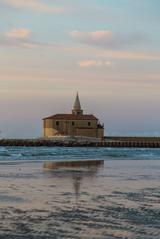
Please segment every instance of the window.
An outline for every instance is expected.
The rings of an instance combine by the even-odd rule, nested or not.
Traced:
[[[59,121],[56,121],[56,126],[59,126]]]
[[[91,126],[91,122],[88,122],[88,126]]]
[[[75,126],[75,122],[73,120],[72,125],[73,126]]]

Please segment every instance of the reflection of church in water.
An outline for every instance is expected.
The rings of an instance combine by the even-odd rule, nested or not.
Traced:
[[[49,173],[51,174],[53,178],[61,179],[65,181],[66,182],[68,178],[71,183],[72,187],[74,191],[76,199],[76,203],[78,203],[78,200],[81,194],[82,181],[84,180],[84,181],[88,182],[96,177],[99,171],[103,168],[104,162],[104,160],[81,160],[69,161],[65,160],[67,161],[61,161],[57,162],[53,161],[45,162],[44,164],[44,168],[49,169]],[[73,193],[71,189],[69,193]]]

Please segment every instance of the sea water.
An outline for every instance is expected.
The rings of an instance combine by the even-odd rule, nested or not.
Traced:
[[[28,147],[0,147],[0,161],[21,160],[56,160],[69,160],[74,159],[72,160],[89,159],[94,159],[113,160],[117,159],[119,160],[123,159],[124,160],[141,160],[145,159],[145,160],[149,159],[158,160],[160,159],[160,149],[134,148],[103,148],[81,147]]]
[[[0,238],[41,239],[51,238],[96,239],[100,238],[105,239],[117,239],[121,238],[136,239],[160,239],[160,149],[115,148],[79,148],[55,147],[51,148],[43,147],[0,147]],[[104,159],[104,165],[100,167],[66,169],[62,168],[54,170],[43,170],[43,161],[48,160],[81,160],[83,159]]]

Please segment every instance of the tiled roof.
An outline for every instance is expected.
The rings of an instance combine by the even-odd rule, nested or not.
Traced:
[[[45,118],[42,120],[48,119],[63,120],[99,120],[93,115],[82,115],[66,114],[55,114],[57,115],[53,115]]]

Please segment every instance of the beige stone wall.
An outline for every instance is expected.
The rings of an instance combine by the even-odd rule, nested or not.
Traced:
[[[50,137],[54,135],[57,135],[58,134],[57,130],[56,130],[52,128],[44,128],[44,137]]]
[[[53,126],[53,120],[49,119],[44,120],[44,124],[43,122],[44,128],[52,128]]]
[[[97,129],[96,128],[94,129],[76,129],[76,136],[80,136],[93,137],[97,137]]]
[[[51,137],[55,135],[63,135],[80,136],[95,137],[102,138],[103,136],[103,129],[98,129],[97,126],[97,120],[58,120],[47,119],[45,120],[44,121],[44,137]],[[80,128],[84,128],[86,127],[88,129],[78,129],[78,127]],[[88,122],[90,122],[90,126],[89,127]],[[55,123],[58,121],[58,125]],[[72,122],[74,122],[74,125],[72,125]]]

